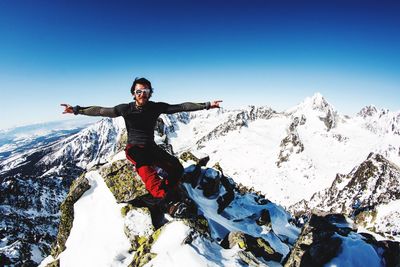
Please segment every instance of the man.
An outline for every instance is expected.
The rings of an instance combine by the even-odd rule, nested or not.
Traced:
[[[113,117],[123,116],[125,122],[128,135],[127,145],[125,151],[127,159],[133,163],[146,188],[153,197],[159,199],[166,210],[172,215],[177,217],[186,211],[185,203],[180,201],[178,188],[183,171],[183,167],[177,158],[169,154],[156,145],[154,141],[154,130],[157,119],[162,113],[169,114],[185,111],[193,111],[214,108],[219,108],[220,100],[203,103],[185,103],[174,105],[161,102],[153,102],[149,100],[152,95],[153,91],[150,81],[144,78],[136,78],[132,84],[131,91],[134,101],[127,104],[121,104],[111,108],[95,106],[83,107],[60,104],[65,107],[63,114],[68,113],[96,116]],[[168,178],[164,180],[158,176],[155,166],[162,168],[168,174]]]

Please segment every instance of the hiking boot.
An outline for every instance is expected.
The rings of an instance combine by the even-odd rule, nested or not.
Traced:
[[[189,209],[188,205],[184,202],[180,201],[176,202],[172,202],[168,203],[167,208],[167,213],[174,218],[183,218],[188,216],[189,214]]]

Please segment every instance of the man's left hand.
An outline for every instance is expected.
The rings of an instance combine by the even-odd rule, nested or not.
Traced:
[[[211,101],[210,104],[210,109],[213,108],[220,108],[220,103],[224,101],[220,100],[214,100],[216,101]]]

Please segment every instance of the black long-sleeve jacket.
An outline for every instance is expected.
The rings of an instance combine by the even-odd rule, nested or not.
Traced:
[[[73,107],[74,114],[80,114],[92,116],[116,117],[121,116],[124,118],[128,135],[128,143],[131,144],[142,145],[154,143],[154,130],[158,117],[162,114],[170,114],[185,111],[195,111],[210,108],[210,102],[202,103],[192,103],[188,102],[180,104],[174,105],[161,102],[154,102],[150,101],[143,106],[137,106],[135,102],[133,102],[126,104],[121,104],[111,108],[99,107],[100,106],[83,107],[77,106]]]

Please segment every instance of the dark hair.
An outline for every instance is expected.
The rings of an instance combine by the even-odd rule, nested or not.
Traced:
[[[150,98],[153,92],[153,89],[151,85],[151,82],[145,78],[141,77],[141,78],[136,77],[131,87],[131,94],[134,95],[135,88],[136,84],[141,84],[150,89],[150,94],[149,96]]]

